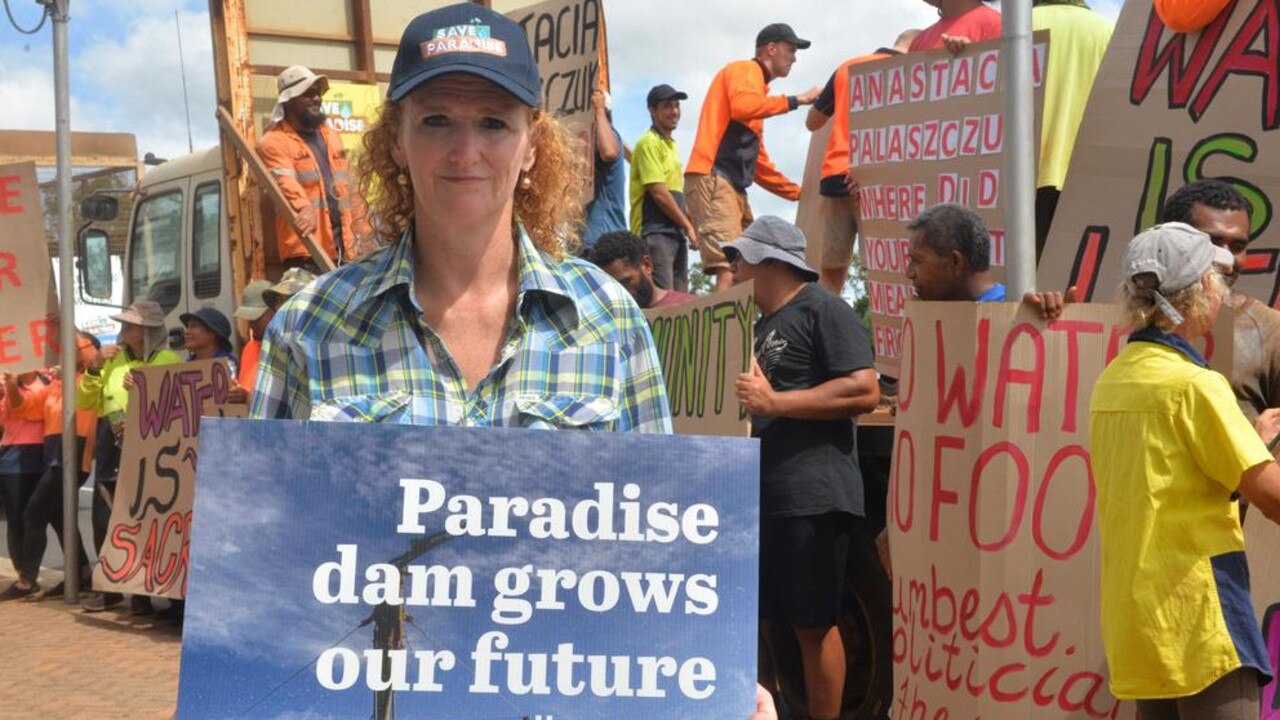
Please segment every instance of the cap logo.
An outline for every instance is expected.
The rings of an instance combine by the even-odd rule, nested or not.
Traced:
[[[473,24],[456,25],[435,30],[431,39],[420,44],[420,50],[423,57],[428,59],[442,55],[456,52],[481,53],[502,57],[507,56],[507,46],[504,41],[491,37],[491,26],[479,24],[478,18]]]

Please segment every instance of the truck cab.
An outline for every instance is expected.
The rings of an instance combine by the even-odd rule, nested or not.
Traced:
[[[216,147],[178,158],[151,169],[144,175],[138,187],[125,248],[123,301],[126,305],[141,299],[157,301],[166,314],[170,348],[183,347],[183,327],[178,317],[203,307],[214,307],[231,318],[236,306],[230,256],[221,152]],[[80,246],[82,286],[91,297],[101,298],[110,294],[110,275],[102,276],[105,264],[93,261],[99,241],[91,226],[81,232]],[[110,219],[99,213],[98,219]]]

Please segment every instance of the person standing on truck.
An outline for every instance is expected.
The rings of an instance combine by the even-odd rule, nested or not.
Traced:
[[[311,236],[335,264],[341,265],[353,258],[357,247],[353,229],[353,203],[356,199],[351,192],[350,171],[345,149],[338,133],[328,126],[321,102],[329,86],[328,78],[299,65],[287,68],[277,77],[278,101],[270,118],[271,125],[258,143],[257,152],[297,216],[298,229]],[[275,228],[280,261],[285,268],[303,267],[317,274],[321,271],[289,219],[277,213]]]
[[[766,26],[757,34],[755,57],[726,64],[715,76],[703,102],[693,149],[685,170],[685,198],[699,244],[703,272],[715,278],[715,292],[729,290],[733,279],[720,245],[737,237],[753,220],[746,192],[753,182],[779,197],[797,202],[801,189],[774,166],[763,145],[763,120],[814,103],[822,88],[814,87],[800,95],[768,95],[770,80],[787,77],[796,61],[797,51],[809,48],[812,42],[798,37],[789,25],[777,23]]]
[[[597,267],[566,254],[581,223],[581,176],[573,144],[567,129],[541,106],[541,78],[522,26],[482,5],[460,3],[417,16],[404,31],[392,69],[386,102],[365,138],[360,169],[361,191],[378,186],[372,210],[384,248],[317,279],[280,308],[264,339],[251,417],[437,425],[671,433],[672,425],[662,374],[649,326],[629,293]]]

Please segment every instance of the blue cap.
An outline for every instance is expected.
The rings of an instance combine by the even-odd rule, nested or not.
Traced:
[[[231,324],[227,317],[220,311],[212,307],[204,307],[192,312],[179,315],[180,322],[185,325],[192,320],[197,320],[207,327],[216,335],[227,342],[231,341]]]
[[[393,65],[388,93],[388,100],[398,101],[422,83],[445,74],[458,72],[471,74],[495,83],[530,107],[541,106],[541,81],[537,64],[523,28],[504,16],[476,3],[466,2],[448,6],[419,15],[404,30]]]

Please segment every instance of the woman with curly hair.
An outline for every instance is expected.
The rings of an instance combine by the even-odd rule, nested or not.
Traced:
[[[502,16],[470,2],[421,14],[406,27],[393,67],[387,100],[366,138],[359,174],[361,191],[371,200],[371,221],[386,247],[318,279],[282,307],[266,332],[252,410],[253,417],[464,425],[670,432],[671,420],[661,372],[647,323],[627,292],[596,267],[568,256],[581,215],[582,153],[559,122],[541,108],[539,69],[522,27]]]

